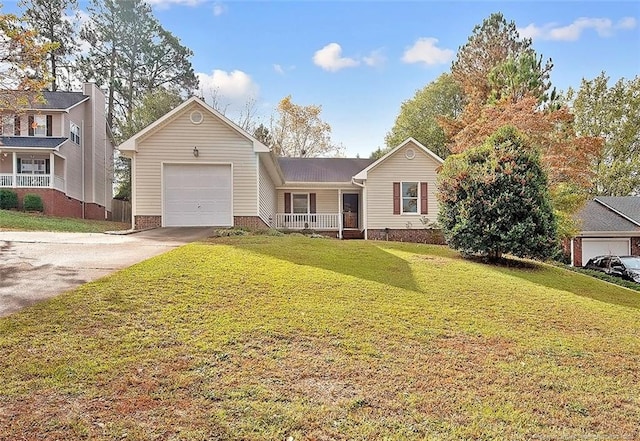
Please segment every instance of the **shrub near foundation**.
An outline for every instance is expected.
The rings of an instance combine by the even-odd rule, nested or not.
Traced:
[[[18,206],[18,197],[16,192],[6,189],[2,189],[0,192],[0,209],[16,209]]]
[[[44,207],[42,199],[39,195],[35,194],[26,194],[23,199],[23,209],[26,211],[35,211],[42,212],[44,211]]]

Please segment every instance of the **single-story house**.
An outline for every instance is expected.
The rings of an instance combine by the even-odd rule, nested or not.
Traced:
[[[351,158],[277,158],[266,146],[198,98],[194,96],[120,145],[119,152],[132,160],[132,225],[137,229],[165,226],[203,226],[269,228],[296,230],[312,230],[337,237],[356,237],[420,241],[432,241],[433,231],[424,227],[437,219],[438,205],[435,193],[437,171],[443,160],[414,139],[408,139],[378,160]]]
[[[103,220],[109,217],[111,209],[113,177],[113,157],[114,145],[105,117],[105,98],[103,93],[94,83],[85,83],[81,91],[43,91],[44,102],[33,102],[18,112],[14,109],[1,109],[0,164],[0,187],[15,191],[21,199],[27,193],[40,195],[43,200],[45,214],[56,216],[84,218]],[[15,91],[2,91],[3,94],[15,94]]]
[[[575,216],[580,224],[581,230],[577,236],[572,239],[570,244],[571,262],[573,266],[583,266],[590,258],[600,255],[640,255],[640,197],[631,196],[623,197],[614,197],[600,196],[591,201]]]

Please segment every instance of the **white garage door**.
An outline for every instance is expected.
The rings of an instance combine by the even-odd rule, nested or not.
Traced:
[[[164,203],[163,226],[233,226],[232,207],[232,178],[230,165],[190,164],[165,164],[163,170],[163,198]]]
[[[618,238],[600,239],[595,239],[582,238],[582,264],[585,265],[590,258],[601,255],[630,255],[630,243],[629,239]]]

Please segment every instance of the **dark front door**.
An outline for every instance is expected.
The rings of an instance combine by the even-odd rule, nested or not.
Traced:
[[[343,228],[358,228],[359,223],[358,220],[359,195],[355,193],[344,193],[343,196]]]

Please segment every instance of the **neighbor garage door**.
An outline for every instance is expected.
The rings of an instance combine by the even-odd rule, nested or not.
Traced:
[[[585,265],[590,258],[600,255],[629,255],[630,251],[630,243],[629,239],[617,238],[602,239],[588,238],[582,238],[582,264]]]
[[[233,226],[232,207],[232,178],[230,165],[190,164],[165,164],[163,168],[163,226]]]

